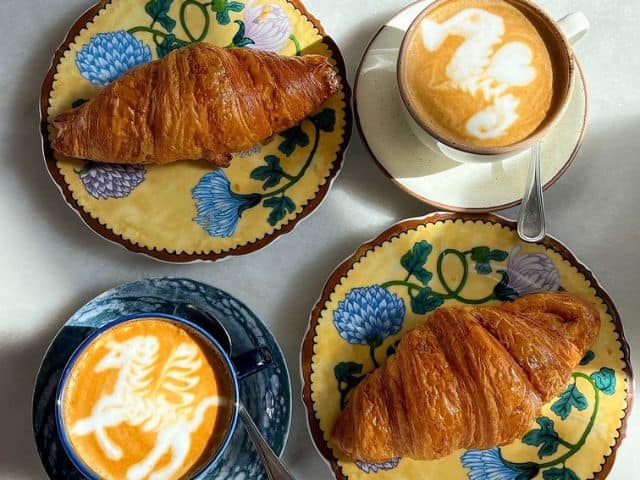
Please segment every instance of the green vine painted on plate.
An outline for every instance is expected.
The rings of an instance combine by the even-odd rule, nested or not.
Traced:
[[[162,58],[172,51],[189,44],[204,41],[210,30],[213,18],[217,24],[225,26],[231,23],[231,15],[242,12],[246,6],[242,1],[216,0],[205,2],[197,0],[182,0],[176,21],[169,13],[175,0],[151,0],[146,3],[144,8],[150,19],[149,24],[136,26],[128,30],[129,34],[149,35],[155,45],[158,57]],[[299,41],[290,30],[289,20],[277,4],[263,6],[252,6],[250,26],[245,23],[247,19],[236,19],[232,22],[237,26],[237,30],[227,47],[243,47],[252,45],[265,50],[278,51],[283,45],[282,40],[289,40],[293,43],[297,55],[301,55],[302,51]],[[178,23],[184,34],[182,38],[174,32]],[[250,32],[248,27],[259,26]],[[278,35],[284,35],[284,39],[278,39]]]
[[[577,441],[573,443],[563,439],[556,430],[554,421],[545,415],[535,420],[539,428],[533,429],[522,437],[522,443],[538,448],[537,455],[540,460],[556,455],[561,450],[561,454],[549,460],[538,462],[512,462],[506,459],[500,450],[500,457],[505,467],[521,473],[517,478],[523,480],[528,480],[533,478],[541,472],[544,480],[579,480],[578,474],[565,465],[567,461],[581,450],[594,427],[599,411],[601,399],[601,394],[608,395],[614,395],[616,387],[616,379],[614,370],[604,367],[588,375],[581,372],[573,372],[572,377],[572,382],[551,406],[551,411],[562,421],[566,421],[574,409],[580,411],[586,410],[589,405],[588,397],[580,388],[579,381],[593,392],[593,409],[588,422]],[[588,351],[580,365],[586,365],[595,357],[592,351]],[[464,465],[477,451],[470,450],[461,457]]]
[[[311,164],[317,152],[322,132],[331,132],[335,129],[336,119],[336,111],[328,107],[316,114],[311,116],[300,124],[280,134],[281,140],[278,147],[280,155],[265,155],[263,164],[251,170],[250,177],[261,183],[262,191],[246,192],[235,191],[225,173],[219,169],[202,177],[192,191],[198,214],[193,220],[212,236],[228,237],[234,234],[240,218],[244,212],[261,204],[269,212],[267,220],[271,226],[275,226],[289,214],[294,213],[297,207],[293,199],[287,194],[290,189],[301,181]],[[282,155],[289,158],[300,148],[310,147],[305,159],[295,173],[284,169],[281,162]],[[311,124],[313,128],[311,135],[302,127],[306,124]]]
[[[313,144],[303,164],[295,174],[289,173],[282,168],[279,157],[275,155],[268,155],[264,157],[265,165],[256,167],[249,176],[255,180],[261,181],[264,192],[258,193],[263,201],[263,206],[272,210],[268,218],[269,225],[274,226],[284,218],[287,213],[293,213],[296,208],[294,201],[286,195],[287,191],[300,181],[311,164],[318,148],[321,132],[330,132],[334,131],[336,121],[335,110],[327,108],[307,119],[313,126]],[[301,124],[281,133],[283,139],[278,148],[281,153],[288,157],[292,155],[297,147],[307,147],[310,142],[309,136],[304,130]],[[269,188],[279,187],[269,192]],[[281,186],[280,183],[284,180],[286,180]]]
[[[434,275],[425,268],[425,264],[432,251],[432,246],[426,241],[419,241],[401,259],[401,264],[408,273],[404,279],[393,280],[385,282],[380,286],[386,289],[393,287],[406,288],[411,299],[411,307],[413,312],[417,314],[425,314],[439,307],[449,298],[465,304],[482,304],[497,298],[494,291],[482,298],[467,298],[462,293],[468,280],[470,261],[474,264],[475,270],[479,275],[487,275],[493,271],[492,262],[503,262],[508,258],[508,252],[483,246],[475,247],[470,250],[462,251],[454,249],[446,249],[439,254],[436,265],[436,272],[444,292],[435,291],[428,285]],[[443,273],[443,263],[448,256],[457,259],[462,267],[462,274],[457,284],[453,286],[449,284]],[[412,277],[416,279],[418,283],[411,281]]]

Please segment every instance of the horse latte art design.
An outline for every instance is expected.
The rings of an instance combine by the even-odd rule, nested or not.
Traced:
[[[493,101],[492,105],[478,112],[469,119],[466,125],[467,131],[478,138],[491,138],[503,135],[506,131],[518,118],[516,110],[520,102],[516,96],[504,93],[512,86],[524,86],[535,80],[536,72],[530,64],[533,57],[531,49],[524,42],[514,41],[506,43],[493,53],[494,47],[501,43],[505,30],[504,22],[501,17],[480,9],[468,8],[441,24],[425,19],[421,25],[424,45],[429,51],[436,51],[449,35],[463,36],[464,41],[454,54],[446,69],[446,73],[450,80],[442,88],[457,88],[475,95],[479,90],[487,101]]]
[[[534,132],[545,120],[551,107],[554,84],[554,70],[547,42],[538,29],[533,18],[510,2],[503,0],[449,0],[438,3],[432,10],[428,10],[411,31],[401,73],[409,101],[417,115],[430,125],[443,137],[464,145],[491,147],[507,146],[519,142]]]
[[[227,406],[228,398],[216,394],[215,388],[206,388],[203,368],[206,357],[194,341],[172,341],[172,347],[167,350],[158,336],[142,334],[133,336],[123,341],[109,340],[100,349],[104,354],[97,356],[91,371],[95,381],[112,371],[115,379],[112,388],[104,386],[90,408],[90,414],[69,423],[67,427],[75,448],[83,444],[86,437],[92,436],[107,462],[124,463],[122,478],[129,480],[170,480],[181,477],[194,464],[187,459],[192,449],[194,433],[201,431],[207,412]],[[150,441],[136,439],[136,435],[145,435],[153,441],[149,451],[135,463],[131,464],[131,458],[125,459],[124,449],[129,450],[135,442],[146,443]],[[122,433],[126,430],[130,432],[127,444],[119,444],[112,438],[112,434]],[[101,473],[91,458],[82,458],[89,466]],[[205,450],[209,442],[200,440],[197,450]],[[119,474],[114,472],[112,477],[117,478]],[[209,431],[216,429],[208,425]],[[96,456],[94,452],[86,456]],[[194,457],[202,456],[202,451]]]

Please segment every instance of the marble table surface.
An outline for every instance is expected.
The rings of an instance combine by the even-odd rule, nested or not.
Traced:
[[[31,393],[36,370],[48,343],[63,321],[83,303],[113,285],[147,276],[181,275],[211,283],[245,300],[272,329],[284,349],[292,374],[294,398],[293,423],[285,458],[298,479],[317,480],[330,478],[330,472],[312,446],[300,397],[299,349],[310,311],[332,269],[360,244],[399,220],[433,211],[396,188],[373,164],[356,131],[343,170],[320,209],[291,233],[251,256],[230,259],[219,264],[169,265],[139,256],[107,242],[90,231],[66,205],[44,169],[40,147],[38,100],[41,83],[53,52],[74,20],[91,5],[91,0],[2,0],[0,14],[0,168],[0,284],[0,478],[14,480],[45,479],[31,434]],[[589,16],[593,30],[576,48],[585,71],[590,95],[589,125],[581,152],[569,170],[546,194],[549,232],[567,244],[596,274],[619,308],[637,367],[640,363],[640,214],[640,154],[640,96],[638,92],[640,73],[640,0],[546,0],[541,2],[555,17],[579,9]],[[306,0],[309,10],[318,17],[342,49],[351,80],[367,42],[383,22],[408,1],[404,0]],[[628,427],[627,437],[609,478],[619,480],[638,478],[640,467],[640,405],[636,407]],[[502,213],[514,219],[518,210],[510,209]]]

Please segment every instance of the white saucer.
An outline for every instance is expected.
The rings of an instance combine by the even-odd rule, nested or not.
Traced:
[[[385,174],[403,190],[422,201],[442,209],[463,212],[489,212],[514,206],[521,202],[528,171],[529,156],[526,152],[501,162],[484,164],[455,162],[425,146],[413,135],[404,117],[396,77],[396,63],[399,49],[404,33],[412,21],[432,0],[423,0],[406,7],[386,23],[378,32],[367,47],[357,73],[354,96],[356,120],[361,135],[373,158]],[[577,60],[576,81],[570,102],[564,115],[542,143],[542,178],[545,189],[552,185],[568,168],[581,146],[587,120],[587,96],[583,73]]]

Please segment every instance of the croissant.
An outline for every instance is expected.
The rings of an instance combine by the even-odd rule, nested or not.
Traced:
[[[88,102],[55,118],[54,125],[58,131],[51,147],[65,156],[114,163],[153,163],[164,164],[175,161],[205,159],[218,166],[228,166],[232,152],[245,150],[293,126],[312,113],[340,88],[337,73],[326,57],[319,55],[307,55],[300,57],[285,57],[266,52],[240,48],[224,49],[199,42],[174,51],[163,58],[134,68],[110,84]]]
[[[485,449],[509,443],[524,434],[540,411],[543,404],[561,392],[568,382],[572,372],[596,338],[600,327],[600,317],[594,306],[568,293],[540,293],[494,307],[443,307],[434,311],[425,324],[414,329],[402,339],[396,353],[358,385],[333,428],[331,439],[333,445],[350,458],[371,462],[381,462],[400,457],[424,460],[443,457],[461,448]]]

